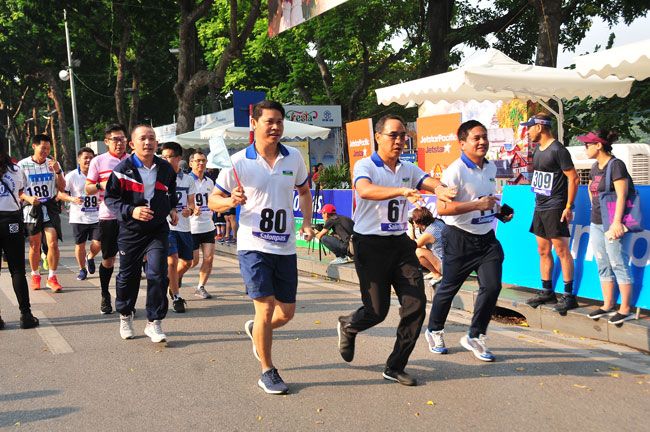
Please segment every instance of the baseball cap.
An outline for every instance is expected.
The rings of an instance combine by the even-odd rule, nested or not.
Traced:
[[[607,141],[599,137],[596,133],[592,132],[590,132],[585,135],[580,136],[576,137],[577,140],[584,143],[597,143],[606,144]]]
[[[520,125],[522,126],[531,127],[537,124],[539,124],[547,126],[551,126],[552,122],[551,121],[533,116],[532,118],[531,116],[527,122],[521,122]]]
[[[336,209],[334,205],[330,204],[325,204],[322,208],[320,213],[322,214],[325,213],[329,214],[334,213],[336,213]]]

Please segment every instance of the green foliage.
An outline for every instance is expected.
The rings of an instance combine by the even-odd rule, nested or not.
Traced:
[[[351,182],[349,167],[348,163],[326,166],[320,175],[319,179],[322,189],[350,189],[350,180]]]

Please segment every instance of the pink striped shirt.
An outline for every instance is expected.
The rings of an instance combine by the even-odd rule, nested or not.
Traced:
[[[94,184],[107,181],[115,167],[125,158],[129,155],[124,153],[121,158],[117,158],[109,152],[107,152],[93,158],[90,163],[88,174],[86,178],[87,183]],[[103,190],[100,194],[99,220],[113,220],[117,218],[115,216],[104,203],[104,193]]]

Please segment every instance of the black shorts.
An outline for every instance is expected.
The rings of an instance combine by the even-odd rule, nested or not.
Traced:
[[[567,237],[570,237],[569,225],[567,221],[563,222],[560,220],[564,209],[551,209],[547,210],[535,210],[534,213],[532,223],[529,231],[539,237],[547,239]]]
[[[45,228],[48,228],[57,229],[57,228],[52,220],[48,220],[50,221],[44,222],[40,225],[40,229],[36,229],[36,224],[34,223],[24,223],[26,235],[29,237],[43,232]],[[60,230],[60,227],[58,227],[58,230]]]
[[[119,230],[118,220],[100,220],[99,223],[102,258],[107,259],[115,257],[117,255],[118,247],[117,242]]]
[[[201,244],[208,243],[215,244],[215,230],[212,230],[204,233],[192,234],[193,242],[193,250],[199,249]]]
[[[227,211],[222,214],[226,215],[236,215],[236,209],[237,208],[233,207],[227,210]]]
[[[73,229],[73,233],[75,241],[75,245],[82,244],[89,240],[98,241],[101,239],[101,235],[99,225],[99,223],[89,224],[71,223]]]

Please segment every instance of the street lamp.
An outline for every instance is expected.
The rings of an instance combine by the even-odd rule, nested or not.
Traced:
[[[75,143],[75,154],[79,152],[80,146],[79,125],[77,111],[75,90],[74,83],[73,62],[70,47],[70,40],[67,21],[67,13],[64,8],[64,22],[66,41],[68,64],[68,68],[60,71],[59,74],[59,78],[64,81],[70,80],[70,84],[72,108]]]

